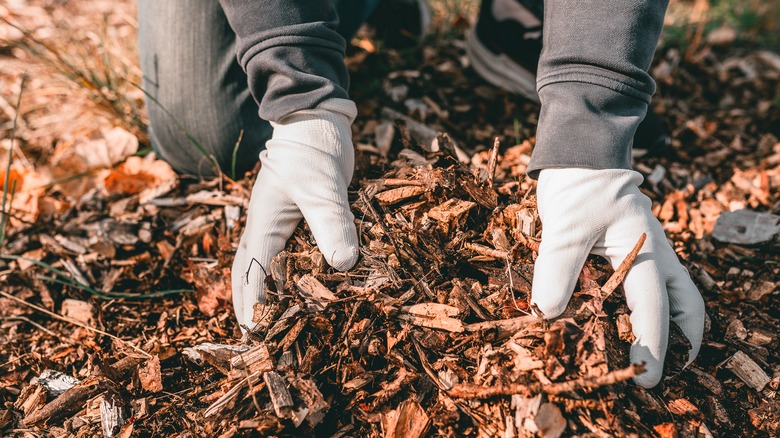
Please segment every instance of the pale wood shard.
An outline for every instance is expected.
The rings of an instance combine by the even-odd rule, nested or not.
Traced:
[[[428,212],[429,217],[438,221],[448,223],[459,218],[477,205],[476,203],[455,198],[452,198],[432,208]]]
[[[431,422],[429,417],[423,408],[415,400],[405,400],[400,404],[398,408],[387,413],[382,416],[382,421],[384,432],[384,438],[419,438],[425,435],[429,427]]]
[[[488,186],[492,188],[493,186],[493,181],[495,177],[496,168],[498,159],[498,154],[500,143],[499,137],[495,137],[493,146],[491,150],[490,156],[488,162],[486,173],[486,177]]]
[[[104,437],[109,438],[115,437],[127,420],[122,405],[122,401],[117,394],[110,393],[101,399],[100,404],[100,422]]]
[[[728,361],[724,366],[730,370],[745,383],[759,392],[772,380],[755,361],[742,351],[737,351]]]
[[[482,245],[469,242],[464,242],[463,248],[475,252],[481,256],[493,259],[506,260],[509,255],[507,251],[495,249]]]
[[[544,322],[541,318],[531,315],[514,318],[482,322],[469,324],[465,326],[465,329],[470,332],[482,331],[483,330],[497,329],[508,332],[514,332],[535,323]]]
[[[47,397],[47,390],[43,385],[37,384],[31,385],[24,388],[14,404],[14,409],[19,410],[26,416],[40,407],[44,405]]]
[[[780,232],[780,215],[776,215],[768,213],[761,213],[750,210],[740,210],[733,212],[724,212],[718,218],[712,233],[713,237],[719,241],[744,245],[754,245],[768,242],[773,240]]]
[[[449,305],[437,303],[420,303],[410,306],[403,306],[400,310],[414,315],[434,317],[451,316],[456,316],[461,312],[458,308]]]
[[[778,287],[778,283],[774,281],[759,281],[747,292],[747,298],[752,301],[761,301],[764,297],[769,295],[773,293]]]
[[[250,345],[231,345],[210,343],[206,342],[192,347],[183,348],[182,352],[189,360],[198,365],[203,365],[207,363],[217,368],[225,374],[229,373],[230,362],[233,357],[239,354],[246,352],[250,349]]]
[[[230,376],[237,378],[258,372],[264,372],[274,370],[274,364],[268,349],[265,343],[260,343],[247,351],[233,356],[230,361],[231,369]]]
[[[536,234],[536,228],[535,224],[536,220],[535,216],[531,209],[527,208],[523,208],[516,212],[517,221],[519,224],[519,229],[524,236],[529,237],[534,237]]]
[[[541,405],[542,396],[541,394],[531,397],[525,397],[519,394],[515,394],[511,396],[511,401],[510,408],[514,410],[514,422],[520,436],[524,436],[528,432],[534,433],[537,432],[537,427],[533,420],[537,413]]]
[[[278,349],[283,352],[289,349],[303,330],[308,322],[308,318],[300,318],[296,323],[287,333],[278,344]]]
[[[286,381],[277,373],[273,371],[263,373],[263,378],[270,395],[275,414],[280,418],[291,418],[292,416],[293,401],[290,393],[287,388]]]
[[[264,382],[260,381],[260,371],[247,376],[237,383],[214,402],[204,411],[204,417],[210,417],[220,412],[225,407],[231,404],[239,395],[242,389],[246,386],[254,386],[258,384],[265,386]]]
[[[455,307],[443,304],[435,303],[421,303],[411,306],[405,306],[401,308],[403,313],[399,316],[400,319],[408,321],[415,325],[424,327],[440,329],[452,332],[462,332],[464,328],[462,321],[452,317],[458,315],[460,311]]]
[[[305,274],[297,281],[296,285],[300,292],[302,297],[306,299],[312,310],[318,311],[322,311],[331,303],[338,300],[337,296],[326,287],[311,274]]]
[[[375,198],[383,205],[392,205],[418,196],[426,192],[426,187],[416,186],[403,186],[375,194]]]

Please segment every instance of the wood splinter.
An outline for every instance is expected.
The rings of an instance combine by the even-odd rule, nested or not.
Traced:
[[[646,233],[643,233],[633,248],[605,284],[601,288],[601,295],[603,300],[606,300],[617,288],[623,281],[638,255],[647,237]]]

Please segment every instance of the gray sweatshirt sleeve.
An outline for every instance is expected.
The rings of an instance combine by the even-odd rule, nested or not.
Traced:
[[[655,83],[647,73],[662,29],[667,0],[547,0],[544,7],[543,49],[537,75],[537,88],[541,103],[541,111],[537,131],[537,141],[528,170],[529,175],[535,178],[541,169],[573,167],[598,169],[617,168],[630,169],[630,154],[633,135],[646,113],[648,104],[655,89]]]
[[[349,77],[344,61],[345,39],[337,33],[338,18],[336,11],[329,0],[220,0],[229,22],[237,36],[237,53],[239,62],[247,74],[250,90],[259,105],[259,115],[262,119],[275,122],[294,111],[313,108],[329,98],[348,98]]]

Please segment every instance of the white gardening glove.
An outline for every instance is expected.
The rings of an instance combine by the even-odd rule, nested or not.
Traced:
[[[646,372],[635,378],[636,383],[647,388],[655,386],[661,379],[668,341],[669,317],[678,324],[691,343],[688,364],[697,356],[702,340],[705,314],[702,297],[668,242],[660,224],[651,211],[651,202],[638,188],[644,178],[635,171],[619,169],[600,170],[570,168],[566,169],[545,169],[541,171],[537,187],[538,208],[543,227],[542,239],[535,267],[531,302],[548,318],[555,318],[564,311],[571,297],[580,272],[589,253],[604,256],[616,269],[644,233],[648,234],[646,241],[623,283],[635,339],[630,355],[632,363],[646,362]]]
[[[289,115],[277,123],[271,123],[274,129],[272,137],[266,144],[266,149],[259,155],[262,165],[255,183],[248,208],[246,225],[232,266],[232,291],[234,308],[241,330],[253,328],[253,304],[265,301],[265,280],[271,260],[282,250],[302,218],[306,220],[326,261],[336,269],[347,270],[355,264],[359,254],[357,234],[348,202],[347,189],[352,177],[354,168],[354,153],[351,137],[351,125],[357,112],[354,102],[344,99],[330,99],[320,104],[316,109],[299,111]]]

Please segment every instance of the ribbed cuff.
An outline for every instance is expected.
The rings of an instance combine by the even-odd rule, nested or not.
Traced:
[[[618,81],[610,77],[598,77],[580,72],[576,77],[577,81],[561,81],[562,75],[556,80],[548,80],[539,87],[539,96],[542,104],[537,133],[536,144],[527,172],[530,177],[536,179],[540,170],[550,168],[627,169],[631,169],[630,152],[636,128],[645,116],[650,95],[639,88],[632,87],[630,83]]]

